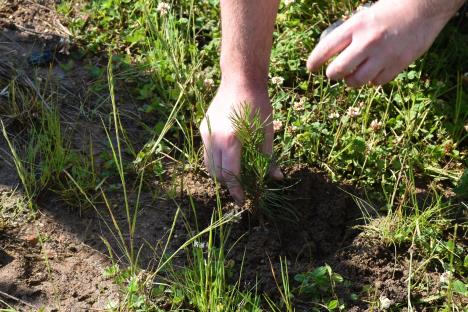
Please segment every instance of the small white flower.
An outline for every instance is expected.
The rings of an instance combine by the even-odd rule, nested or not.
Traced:
[[[299,129],[298,127],[293,125],[294,126],[289,126],[287,129],[288,133],[294,133],[298,131]]]
[[[284,4],[287,6],[295,2],[295,0],[284,0]]]
[[[329,114],[328,117],[330,119],[338,119],[340,116],[341,115],[337,112],[333,112]]]
[[[205,242],[194,241],[193,245],[194,245],[195,248],[203,249],[207,248],[207,243]]]
[[[383,310],[388,310],[393,303],[393,301],[392,300],[384,296],[380,296],[379,300],[380,304],[380,308]]]
[[[347,113],[347,115],[352,118],[353,118],[357,117],[361,115],[361,111],[360,108],[356,107],[349,107]]]
[[[376,132],[380,130],[382,126],[382,122],[377,120],[378,119],[374,119],[371,123],[370,126],[372,130],[372,131]]]
[[[304,109],[304,104],[300,102],[295,102],[293,105],[294,110],[299,111],[305,110]]]
[[[448,284],[452,276],[452,273],[449,271],[445,271],[447,272],[442,273],[439,278],[440,282],[440,283],[445,285]]]
[[[274,120],[273,123],[273,127],[275,132],[280,130],[283,126],[283,123],[282,122],[278,120]]]
[[[157,7],[156,11],[160,13],[161,16],[167,15],[170,9],[171,8],[169,3],[165,2],[160,2]]]
[[[276,85],[278,86],[283,84],[284,80],[284,78],[283,77],[275,76],[276,77],[272,77],[271,80],[272,84]]]
[[[464,127],[465,131],[468,132],[468,125],[467,123]]]
[[[208,78],[204,80],[204,84],[205,88],[210,89],[214,86],[214,80],[210,78]]]
[[[306,101],[306,99],[307,98],[303,97],[299,100],[300,101],[294,102],[293,106],[294,110],[301,111],[305,109],[305,106],[304,105]]]

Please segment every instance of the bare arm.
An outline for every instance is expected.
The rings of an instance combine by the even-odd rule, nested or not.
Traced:
[[[235,135],[230,119],[230,115],[246,103],[252,106],[252,111],[258,111],[262,119],[266,121],[265,132],[265,141],[262,148],[265,153],[272,153],[273,129],[270,121],[272,110],[268,94],[268,71],[275,20],[278,8],[279,0],[221,0],[222,37],[221,52],[221,84],[212,102],[200,127],[205,149],[205,165],[213,176],[228,186],[230,193],[237,202],[242,202],[244,198],[243,190],[239,184],[241,146]],[[282,174],[277,168],[271,172],[274,177],[280,178]]]

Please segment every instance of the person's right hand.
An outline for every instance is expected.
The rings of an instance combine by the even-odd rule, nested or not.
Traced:
[[[231,117],[246,105],[250,105],[252,114],[258,111],[260,119],[264,122],[265,140],[261,148],[262,152],[272,155],[273,139],[272,110],[266,86],[260,88],[250,85],[235,85],[222,83],[205,116],[200,126],[200,130],[204,145],[204,157],[205,165],[211,175],[227,186],[232,197],[238,204],[242,204],[244,200],[244,193],[239,181],[241,165],[241,144],[237,138],[232,124]],[[280,170],[276,168],[271,168],[271,176],[276,179],[281,179],[283,175]]]
[[[317,70],[335,55],[338,55],[327,68],[326,73],[331,80],[339,80],[344,79],[350,87],[359,87],[369,83],[375,85],[384,85],[395,77],[417,58],[427,51],[439,33],[450,18],[463,3],[463,0],[445,1],[405,0],[407,1],[380,0],[370,7],[361,10],[347,20],[319,42],[309,57],[307,63],[308,69],[313,72]]]

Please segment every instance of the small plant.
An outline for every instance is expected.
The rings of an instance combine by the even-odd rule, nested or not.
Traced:
[[[271,218],[282,218],[286,220],[298,220],[297,216],[292,208],[288,203],[288,199],[284,194],[283,189],[279,188],[273,189],[268,186],[270,170],[275,162],[274,156],[266,154],[261,151],[260,147],[265,137],[264,130],[265,122],[262,122],[258,112],[252,112],[251,106],[245,103],[240,109],[233,113],[231,119],[236,135],[242,146],[240,182],[246,192],[248,197],[252,202],[252,212],[260,218],[264,215]]]
[[[301,274],[297,274],[294,279],[301,284],[298,289],[298,294],[306,296],[314,301],[318,301],[318,305],[327,309],[328,311],[343,310],[344,306],[340,302],[335,292],[336,285],[344,282],[343,277],[337,273],[333,272],[332,268],[328,264],[317,268],[313,271]]]

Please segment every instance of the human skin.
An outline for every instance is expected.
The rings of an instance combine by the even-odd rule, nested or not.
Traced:
[[[251,105],[251,112],[258,112],[265,123],[265,140],[261,148],[264,153],[271,154],[273,142],[272,110],[268,93],[268,70],[275,20],[278,8],[278,0],[221,0],[222,39],[221,48],[221,82],[217,92],[200,126],[201,135],[203,140],[205,165],[213,177],[227,186],[231,195],[237,203],[243,203],[244,193],[239,183],[241,146],[235,135],[230,117],[244,105]],[[349,86],[356,87],[369,83],[379,85],[387,83],[430,47],[438,34],[454,13],[458,10],[465,0],[380,0],[371,7],[360,11],[332,32],[319,43],[308,58],[307,67],[310,71],[316,71],[330,59],[338,54],[328,67],[326,73],[329,78],[335,80],[344,79]],[[284,176],[279,169],[275,167],[270,170],[270,175],[277,180]]]
[[[311,71],[316,71],[334,55],[339,54],[333,62],[327,67],[326,74],[332,80],[345,80],[350,87],[358,87],[366,84],[381,85],[390,81],[416,59],[426,52],[447,22],[466,0],[409,0],[405,1],[387,0],[381,0],[369,8],[360,11],[318,43],[307,62],[307,68]]]
[[[222,34],[220,66],[222,74],[220,86],[201,124],[200,129],[205,149],[204,159],[205,165],[212,176],[222,183],[226,184],[232,197],[240,204],[244,199],[244,193],[239,183],[241,144],[237,139],[230,119],[233,113],[241,109],[243,105],[250,105],[254,112],[258,112],[260,117],[265,123],[265,140],[261,148],[264,153],[271,154],[273,142],[272,110],[268,93],[268,71],[274,27],[279,1],[275,0],[221,0],[221,24]],[[271,169],[272,175],[280,179],[283,175],[276,169]]]

